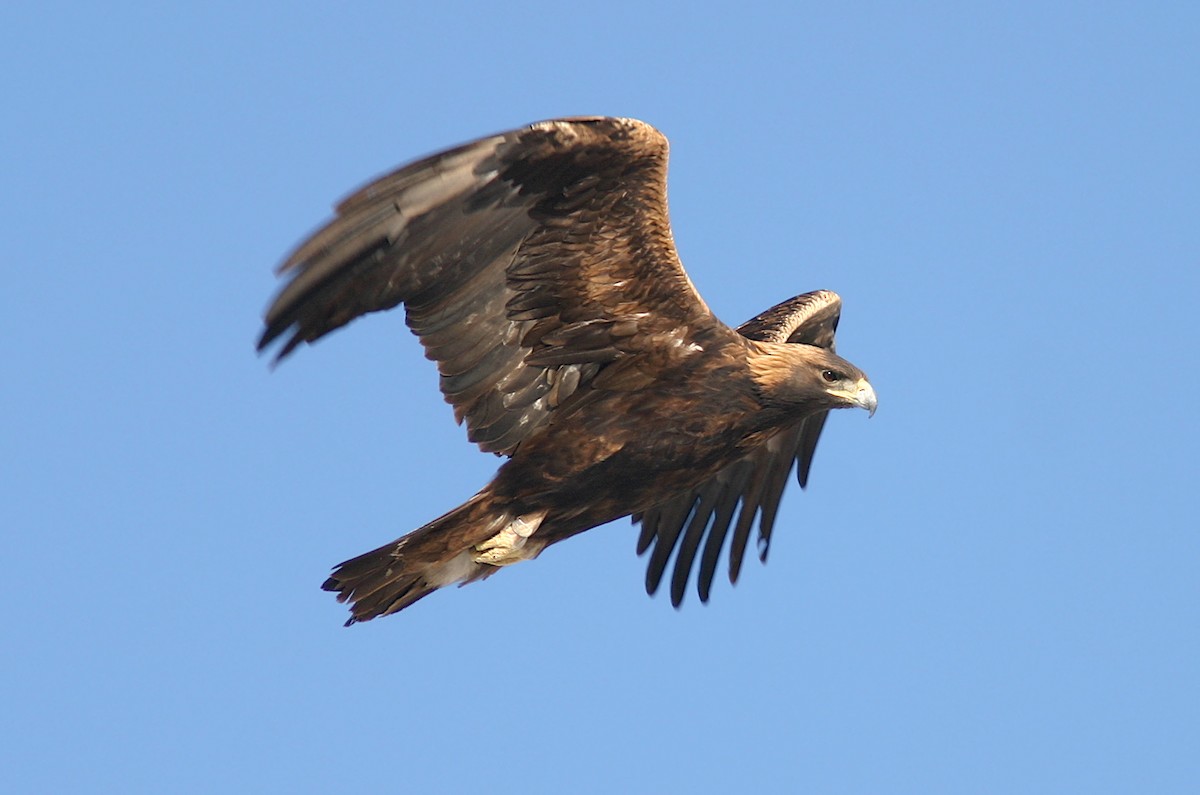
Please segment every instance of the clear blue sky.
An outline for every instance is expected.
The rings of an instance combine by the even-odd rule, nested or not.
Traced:
[[[962,4],[740,4],[731,12],[613,2],[551,5],[444,3],[29,5],[0,10],[0,199],[5,287],[0,293],[0,551],[4,574],[0,771],[12,792],[625,792],[1018,793],[1200,792],[1200,551],[1196,465],[1200,288],[1200,11],[1191,3],[1026,3],[968,13]],[[279,258],[356,185],[413,157],[490,132],[569,113],[631,115],[654,123],[672,139],[671,206],[677,241],[693,279],[718,314],[733,324],[796,292],[828,287],[844,297],[839,349],[872,376],[881,400],[875,419],[846,411],[829,422],[808,491],[788,489],[768,566],[749,562],[736,589],[722,581],[708,606],[646,598],[628,522],[597,529],[482,584],[438,594],[402,615],[343,630],[344,609],[317,588],[331,565],[414,528],[473,494],[497,464],[466,443],[400,313],[373,316],[300,353],[274,372],[252,350]]]

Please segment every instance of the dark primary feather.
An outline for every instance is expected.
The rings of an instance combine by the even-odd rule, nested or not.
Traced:
[[[646,576],[646,592],[653,594],[659,587],[673,551],[678,545],[671,585],[671,602],[680,606],[696,555],[704,541],[696,588],[702,602],[708,600],[720,553],[737,511],[738,515],[729,549],[729,580],[736,583],[755,517],[759,518],[757,546],[760,560],[766,560],[777,509],[792,465],[796,463],[799,485],[806,486],[815,449],[828,412],[822,411],[775,435],[767,443],[730,464],[691,492],[682,494],[633,518],[642,524],[637,553],[642,554],[653,545]],[[832,350],[840,311],[840,298],[830,291],[816,291],[795,297],[765,311],[737,328],[740,334],[758,341],[814,345]]]

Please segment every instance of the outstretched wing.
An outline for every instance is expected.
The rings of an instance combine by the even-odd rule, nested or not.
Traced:
[[[655,129],[637,120],[597,117],[549,121],[482,139],[421,160],[371,183],[336,206],[336,217],[295,250],[278,269],[289,279],[267,312],[259,350],[284,337],[278,359],[362,315],[405,304],[407,323],[439,366],[441,389],[460,423],[466,420],[469,438],[486,451],[508,454],[547,418],[549,412],[606,364],[624,353],[686,341],[701,327],[717,323],[682,269],[672,239],[666,205],[667,140]]]
[[[720,552],[733,522],[734,512],[738,512],[729,554],[729,579],[736,583],[755,516],[760,516],[757,544],[760,559],[765,562],[777,509],[791,468],[795,462],[800,486],[806,485],[816,445],[828,413],[822,411],[777,434],[765,444],[732,463],[694,489],[633,518],[641,524],[638,555],[653,547],[647,570],[646,589],[651,595],[658,589],[672,553],[678,546],[671,583],[672,605],[681,605],[690,572],[699,552],[701,561],[696,585],[702,603],[708,599]],[[798,296],[769,309],[737,328],[744,336],[760,341],[805,344],[834,349],[834,337],[840,314],[840,298],[831,291],[818,291]]]

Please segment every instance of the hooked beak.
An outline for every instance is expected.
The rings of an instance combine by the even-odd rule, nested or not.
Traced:
[[[856,385],[856,391],[852,398],[855,405],[869,411],[869,416],[873,416],[877,407],[877,399],[875,391],[869,382],[864,378],[858,381]]]

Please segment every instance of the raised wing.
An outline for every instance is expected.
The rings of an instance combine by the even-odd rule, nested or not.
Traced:
[[[597,117],[549,121],[479,140],[416,162],[369,184],[336,207],[336,217],[295,250],[278,269],[290,278],[267,312],[259,350],[284,336],[279,358],[362,315],[405,304],[407,322],[438,366],[442,392],[468,427],[468,437],[486,451],[508,454],[546,419],[550,411],[607,363],[625,353],[686,340],[700,327],[716,322],[684,272],[671,237],[666,200],[667,141],[657,130],[637,120]]]
[[[672,554],[678,546],[671,583],[671,599],[674,606],[680,606],[697,553],[701,553],[697,589],[702,603],[708,600],[719,556],[737,511],[729,555],[729,579],[736,584],[755,516],[760,516],[757,543],[760,560],[766,561],[775,517],[793,462],[797,465],[797,477],[801,487],[806,486],[812,460],[828,412],[822,411],[773,436],[767,443],[730,464],[690,492],[678,496],[633,518],[642,525],[637,549],[639,556],[653,545],[646,574],[646,591],[652,595],[659,586]],[[831,291],[818,291],[798,296],[769,309],[737,328],[744,336],[760,341],[814,345],[834,350],[834,338],[840,314],[840,298]]]

